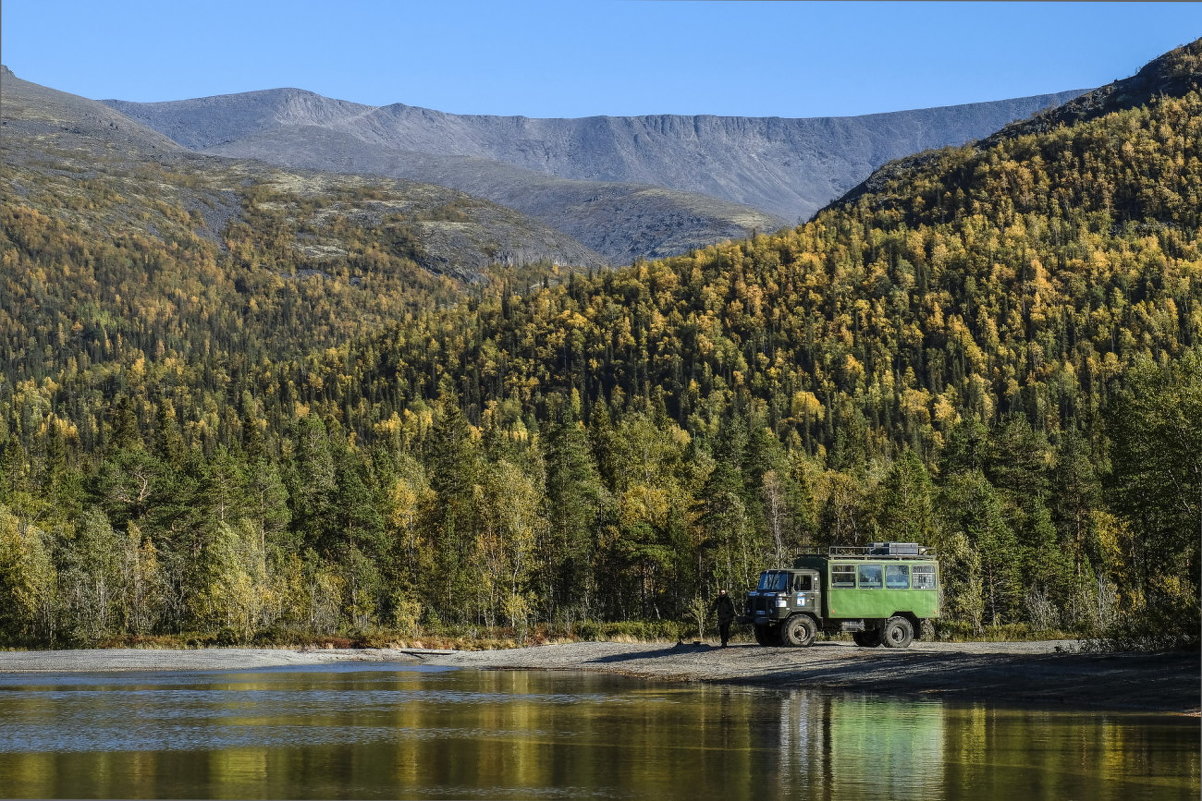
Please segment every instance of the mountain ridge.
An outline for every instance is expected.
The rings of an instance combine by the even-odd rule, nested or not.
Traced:
[[[0,127],[14,126],[5,133],[37,138],[45,143],[59,137],[93,136],[145,148],[157,154],[187,152],[187,148],[180,145],[169,137],[101,103],[30,82],[17,77],[7,66],[0,65],[0,92],[9,107],[0,116]],[[21,103],[20,116],[13,115],[13,102]]]
[[[296,226],[293,245],[306,271],[329,269],[316,254],[345,254],[345,244],[326,228],[342,229],[403,223],[405,256],[430,273],[470,284],[481,280],[494,264],[509,268],[544,262],[583,268],[604,266],[606,260],[574,239],[516,211],[446,187],[384,177],[300,170],[194,152],[99,102],[24,81],[6,69],[0,75],[5,100],[0,115],[5,172],[0,189],[7,202],[48,213],[80,232],[106,240],[116,234],[180,240],[196,236],[223,248],[230,226],[257,215],[251,195],[267,193],[283,214],[282,224]]]
[[[290,88],[152,103],[111,100],[101,101],[195,149],[220,150],[250,134],[248,118],[276,124],[295,124],[297,107],[317,111],[305,120],[349,133],[366,145],[445,156],[472,156],[567,179],[655,185],[680,191],[700,193],[752,207],[787,220],[807,217],[886,161],[921,150],[978,139],[1007,123],[1080,94],[1077,90],[1020,98],[843,117],[750,117],[658,114],[631,116],[598,115],[570,118],[456,114],[400,103],[372,107],[329,98],[305,90]],[[233,125],[212,116],[216,109],[226,109]]]
[[[405,150],[380,132],[380,117],[368,118],[381,109],[330,99],[305,90],[288,88],[153,104],[154,108],[183,109],[178,114],[148,119],[144,105],[104,100],[107,106],[134,119],[159,125],[165,135],[196,152],[242,159],[252,159],[285,167],[376,175],[445,186],[507,206],[569,236],[614,264],[673,255],[715,242],[782,227],[787,220],[758,210],[706,195],[629,182],[575,181],[472,155],[427,154]],[[197,120],[219,119],[217,131],[197,131]],[[365,137],[378,143],[373,146],[363,145]],[[418,108],[417,114],[439,114]]]
[[[229,157],[254,159],[289,167],[391,176],[453,188],[514,209],[570,236],[608,259],[611,264],[626,264],[640,258],[668,257],[721,240],[742,238],[755,232],[783,228],[785,221],[751,208],[696,193],[686,193],[655,186],[565,179],[473,156],[443,156],[379,147],[357,151],[345,145],[350,133],[319,127],[292,124],[203,151]]]

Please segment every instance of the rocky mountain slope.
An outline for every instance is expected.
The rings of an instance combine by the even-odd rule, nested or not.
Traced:
[[[782,228],[786,221],[755,209],[704,195],[639,184],[569,180],[479,157],[435,155],[400,150],[384,145],[366,146],[352,134],[315,125],[285,125],[202,151],[293,167],[393,176],[450,187],[505,205],[572,237],[603,256],[612,264],[626,264],[640,258],[655,258],[679,254],[704,245]]]
[[[282,89],[161,103],[106,102],[114,108],[193,149],[283,163],[302,157],[310,167],[335,168],[337,160],[354,164],[378,162],[381,153],[390,154],[389,174],[412,178],[430,173],[430,157],[472,158],[492,161],[541,174],[576,180],[647,184],[747,205],[789,221],[807,217],[891,159],[930,148],[957,145],[989,134],[1006,124],[1067,100],[1081,92],[1066,92],[1000,101],[860,116],[798,119],[668,115],[553,119],[452,114],[401,104],[373,107],[335,100],[297,89]],[[489,176],[474,186],[462,164],[438,165],[447,184],[472,193],[488,182],[521,184],[532,176],[502,171],[490,175],[487,163],[475,162],[471,169]],[[316,153],[302,142],[318,128],[339,135],[337,153]],[[405,163],[416,152],[425,156],[414,165]],[[484,196],[504,203],[499,193]],[[533,191],[545,193],[548,187],[539,184]]]
[[[401,226],[405,235],[404,255],[430,273],[469,282],[481,279],[493,264],[516,266],[541,262],[583,267],[603,265],[605,260],[567,235],[508,208],[440,186],[391,179],[282,169],[256,162],[199,154],[97,102],[23,81],[6,69],[0,74],[2,151],[5,168],[0,196],[70,224],[76,231],[110,236],[118,232],[165,239],[196,237],[222,244],[232,222],[251,220],[269,209],[288,227],[297,256],[308,262],[302,269],[329,272],[327,261],[345,257],[352,249],[345,240],[345,231]],[[257,207],[254,198],[271,198],[267,207]]]
[[[509,265],[543,261],[581,266],[623,263],[681,253],[705,245],[782,227],[787,221],[749,207],[703,195],[641,184],[568,180],[488,159],[407,152],[387,145],[364,147],[360,139],[334,125],[369,108],[289,89],[190,102],[178,117],[154,117],[153,124],[165,126],[165,135],[120,112],[137,110],[138,104],[112,103],[117,109],[18,79],[9,71],[2,77],[14,107],[6,113],[14,138],[34,136],[39,146],[50,144],[49,136],[67,137],[69,150],[102,148],[115,157],[124,146],[134,148],[129,158],[158,157],[166,152],[180,158],[199,149],[206,155],[239,159],[245,171],[248,158],[284,168],[373,175],[402,180],[408,194],[421,194],[435,206],[451,203],[489,218],[480,230],[465,230],[466,220],[447,221],[424,232],[429,241],[427,266],[471,280],[495,260]],[[483,199],[467,201],[456,192],[435,199],[429,186],[418,190],[411,182],[435,184]],[[210,133],[214,124],[222,133],[215,141]],[[24,139],[15,149],[29,149]]]
[[[130,147],[147,156],[188,152],[181,146],[168,137],[98,102],[45,87],[19,79],[6,66],[0,66],[0,131],[5,145],[12,146],[19,140],[24,140],[25,146],[46,149],[63,146],[77,149],[86,146],[111,149]]]

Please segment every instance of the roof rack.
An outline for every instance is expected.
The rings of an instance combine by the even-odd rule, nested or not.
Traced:
[[[921,557],[926,558],[936,558],[936,550],[916,543],[884,542],[879,542],[864,546],[830,546],[825,549],[818,548],[805,551],[800,555],[807,556],[821,556],[860,559],[900,559]]]

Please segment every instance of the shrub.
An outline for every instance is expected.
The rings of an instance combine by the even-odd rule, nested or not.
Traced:
[[[577,639],[587,641],[678,641],[688,636],[690,629],[689,625],[678,621],[660,620],[658,621],[620,621],[616,622],[580,621],[575,624],[573,633]]]

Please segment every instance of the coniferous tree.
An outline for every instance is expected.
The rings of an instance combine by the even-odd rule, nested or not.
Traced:
[[[471,582],[477,565],[475,549],[476,538],[475,493],[480,471],[478,448],[467,421],[459,407],[457,395],[449,387],[444,387],[437,418],[429,440],[427,463],[431,494],[424,517],[433,556],[433,572],[425,592],[431,609],[444,609],[453,616],[462,619],[467,611],[464,604],[447,605],[441,599],[473,597],[475,589]]]
[[[1143,362],[1133,378],[1131,388],[1110,408],[1108,428],[1114,439],[1112,489],[1115,508],[1139,533],[1133,553],[1142,598],[1132,598],[1140,606],[1149,635],[1193,636],[1198,618],[1198,581],[1202,535],[1202,357],[1195,351],[1177,363],[1161,367]]]
[[[68,641],[88,646],[118,632],[122,577],[120,568],[121,546],[118,536],[103,513],[94,507],[83,515],[73,537],[65,544],[59,557],[57,589],[60,612],[64,617],[63,635]]]
[[[947,487],[947,500],[949,507],[958,510],[954,521],[967,538],[968,547],[974,550],[979,563],[981,588],[986,622],[993,624],[1014,621],[1021,601],[1023,563],[1022,553],[1018,540],[1006,519],[1002,502],[998,492],[981,472],[975,471],[958,475]]]
[[[548,584],[541,593],[549,600],[551,616],[574,613],[588,618],[597,590],[592,572],[599,529],[604,512],[606,494],[593,461],[587,433],[569,405],[564,407],[558,420],[547,426],[544,441],[546,472],[545,504],[547,520],[546,534],[539,546],[540,562],[549,568],[543,575]]]

